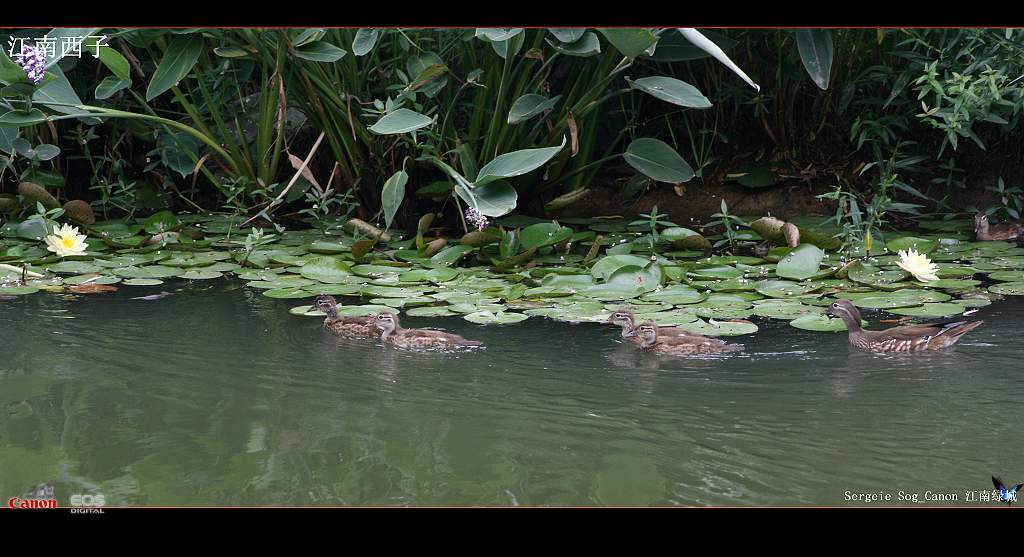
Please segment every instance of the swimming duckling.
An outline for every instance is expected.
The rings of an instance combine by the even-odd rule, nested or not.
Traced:
[[[622,329],[621,336],[625,340],[638,344],[642,343],[642,338],[638,335],[632,334],[635,330],[635,316],[633,312],[627,309],[621,309],[612,313],[606,322],[612,324],[619,325]],[[658,327],[658,334],[662,337],[679,337],[686,336],[691,337],[696,335],[677,327]]]
[[[381,334],[381,338],[384,342],[401,348],[424,349],[446,349],[459,347],[482,346],[481,342],[466,339],[458,335],[440,331],[425,329],[407,329],[401,328],[397,316],[392,313],[381,313],[374,318],[374,323]]]
[[[338,314],[336,300],[330,295],[320,295],[314,301],[313,306],[328,315],[324,321],[325,328],[333,333],[346,336],[360,338],[374,338],[380,335],[374,323],[372,316],[350,317],[343,317]]]
[[[668,336],[664,337],[659,335],[659,329],[653,321],[641,325],[633,332],[642,340],[641,349],[664,354],[685,356],[711,354],[716,354],[739,351],[743,350],[743,345],[728,343],[719,339],[711,338],[700,335],[680,336]]]
[[[857,307],[850,301],[841,299],[832,303],[827,313],[830,317],[841,317],[849,330],[849,343],[860,349],[878,353],[932,351],[946,348],[956,343],[962,335],[981,325],[984,321],[961,321],[911,325],[891,328],[881,331],[869,331],[861,329],[861,316]]]
[[[976,237],[978,241],[986,241],[1011,240],[1016,239],[1024,235],[1024,226],[1018,223],[1012,222],[1008,222],[990,225],[987,215],[978,212],[975,217],[975,227]]]

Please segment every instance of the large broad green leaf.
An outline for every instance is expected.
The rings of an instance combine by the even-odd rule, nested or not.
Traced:
[[[517,205],[517,191],[506,181],[501,180],[488,183],[482,186],[474,187],[460,175],[453,176],[456,181],[455,190],[459,197],[483,214],[490,217],[499,217],[511,212]]]
[[[572,228],[559,226],[553,223],[538,223],[523,228],[520,232],[520,237],[521,249],[525,251],[530,249],[554,245],[564,241],[572,237],[573,232]]]
[[[776,273],[779,277],[801,280],[809,278],[818,273],[821,261],[823,260],[824,252],[819,248],[811,244],[801,244],[792,250],[777,264]]]
[[[296,49],[296,56],[302,59],[319,62],[335,62],[343,58],[347,53],[345,50],[325,41],[314,41]]]
[[[427,116],[405,108],[400,108],[384,116],[368,129],[372,132],[382,135],[405,133],[419,129],[429,125],[433,122],[433,119]]]
[[[150,216],[144,223],[144,230],[150,234],[157,234],[174,230],[181,227],[184,224],[170,211],[161,211]]]
[[[384,210],[386,227],[390,228],[395,215],[404,198],[405,192],[405,185],[408,179],[408,174],[403,171],[398,171],[387,180],[384,185],[381,194],[382,206]]]
[[[572,43],[580,39],[587,30],[584,28],[549,28],[548,31],[558,39],[561,43]]]
[[[477,188],[485,184],[504,178],[508,178],[525,174],[538,168],[552,159],[566,145],[566,139],[563,135],[563,141],[559,146],[553,147],[533,149],[525,149],[501,155],[485,165],[480,170],[474,183]]]
[[[130,81],[130,66],[128,60],[118,51],[110,47],[99,47],[99,59],[115,76],[121,79]]]
[[[29,126],[47,121],[46,115],[38,109],[33,109],[29,111],[21,110],[12,110],[0,115],[0,126],[17,128]]]
[[[448,83],[447,74],[449,70],[439,55],[433,52],[424,52],[418,55],[408,56],[406,63],[406,72],[412,80],[407,89],[432,97]]]
[[[478,28],[475,32],[475,36],[489,42],[501,42],[506,41],[520,34],[524,31],[522,28]]]
[[[601,28],[597,30],[602,33],[605,37],[620,53],[629,58],[635,58],[642,54],[658,41],[658,37],[652,33],[649,29],[641,28]]]
[[[535,94],[525,94],[517,99],[513,104],[510,110],[507,120],[509,124],[515,124],[528,119],[554,107],[560,99],[561,95],[556,96],[550,99],[541,95]]]
[[[374,28],[360,28],[357,32],[352,45],[352,51],[357,56],[364,56],[372,50],[376,43],[380,35],[380,29]]]
[[[349,264],[334,257],[328,256],[321,256],[312,259],[302,266],[300,273],[305,278],[321,282],[338,284],[346,281],[348,277],[352,274],[350,265]]]
[[[830,29],[797,29],[796,36],[798,49],[803,65],[817,86],[823,90],[828,88],[833,57],[833,44]]]
[[[660,35],[655,52],[649,58],[659,62],[674,62],[689,61],[707,58],[712,55],[695,45],[678,33],[668,33]],[[705,31],[704,35],[722,49],[727,50],[734,47],[738,42],[717,33]],[[648,58],[645,54],[642,58]]]
[[[41,86],[33,95],[33,102],[51,107],[54,110],[66,114],[88,114],[88,112],[73,106],[83,104],[81,100],[62,71],[59,67],[53,67],[49,72],[55,77]]]
[[[907,236],[907,237],[896,238],[887,242],[886,246],[888,250],[895,253],[900,251],[913,250],[922,254],[927,254],[934,250],[938,245],[937,241],[914,237]]]
[[[628,164],[645,175],[655,180],[674,184],[688,181],[693,178],[694,174],[689,164],[674,150],[670,146],[659,140],[651,138],[638,138],[629,145],[623,156]]]
[[[580,57],[590,57],[601,53],[600,41],[595,33],[587,31],[583,36],[573,43],[563,43],[546,39],[546,42],[550,45],[558,52],[569,56]]]
[[[186,77],[197,62],[203,47],[203,37],[198,34],[181,35],[174,38],[170,43],[155,71],[146,92],[146,101],[151,100],[173,87],[182,79]]]
[[[712,104],[697,88],[685,82],[670,77],[654,76],[634,80],[626,79],[632,88],[645,92],[661,100],[680,106],[692,108],[710,108]]]
[[[116,76],[107,76],[101,83],[97,85],[95,92],[95,98],[101,100],[106,99],[118,92],[131,86],[131,81],[129,80],[122,79]]]
[[[651,261],[643,257],[628,255],[611,255],[598,260],[591,269],[591,275],[596,278],[605,280],[619,269],[628,266],[633,266],[642,267],[646,265]]]

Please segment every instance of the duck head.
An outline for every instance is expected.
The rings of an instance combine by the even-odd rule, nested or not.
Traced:
[[[657,326],[653,321],[649,321],[636,328],[635,333],[638,336],[642,339],[642,346],[646,347],[655,344],[658,338]]]
[[[975,232],[983,231],[988,228],[989,222],[987,216],[983,213],[977,213],[974,218],[975,224]]]
[[[629,310],[617,310],[610,315],[607,321],[609,323],[617,325],[628,331],[634,328],[634,320],[635,318],[633,312]]]
[[[313,307],[323,312],[329,316],[334,316],[337,312],[337,305],[336,301],[332,296],[326,295],[319,295],[314,299]]]
[[[382,336],[386,337],[395,331],[398,327],[398,318],[392,313],[382,313],[375,316],[374,321],[374,325],[382,332]]]
[[[837,317],[842,319],[846,324],[848,329],[852,331],[860,329],[861,315],[857,307],[851,301],[843,299],[839,299],[832,303],[826,313],[830,317]]]

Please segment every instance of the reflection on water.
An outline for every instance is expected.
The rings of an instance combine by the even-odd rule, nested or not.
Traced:
[[[323,332],[319,319],[288,315],[288,309],[302,301],[269,299],[254,291],[210,282],[200,287],[125,287],[113,295],[85,296],[32,295],[0,303],[0,496],[15,496],[38,484],[52,483],[62,504],[75,493],[103,493],[109,505],[844,505],[844,492],[956,492],[991,489],[991,474],[1012,482],[1024,481],[1024,415],[1016,409],[1024,384],[1020,346],[1024,304],[1013,299],[981,310],[986,326],[969,334],[954,351],[928,355],[878,356],[850,351],[843,336],[799,331],[778,322],[763,324],[761,333],[743,339],[748,351],[724,357],[681,359],[643,353],[620,341],[618,329],[594,324],[568,325],[535,318],[514,326],[482,327],[457,319],[402,318],[404,326],[438,326],[486,343],[486,350],[447,354],[400,351],[370,341],[348,340]],[[160,300],[132,300],[162,289],[173,294]]]

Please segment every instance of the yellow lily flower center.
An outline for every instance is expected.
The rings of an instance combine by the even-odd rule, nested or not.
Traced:
[[[75,237],[68,235],[64,235],[61,239],[62,244],[65,249],[72,249],[75,244]]]

